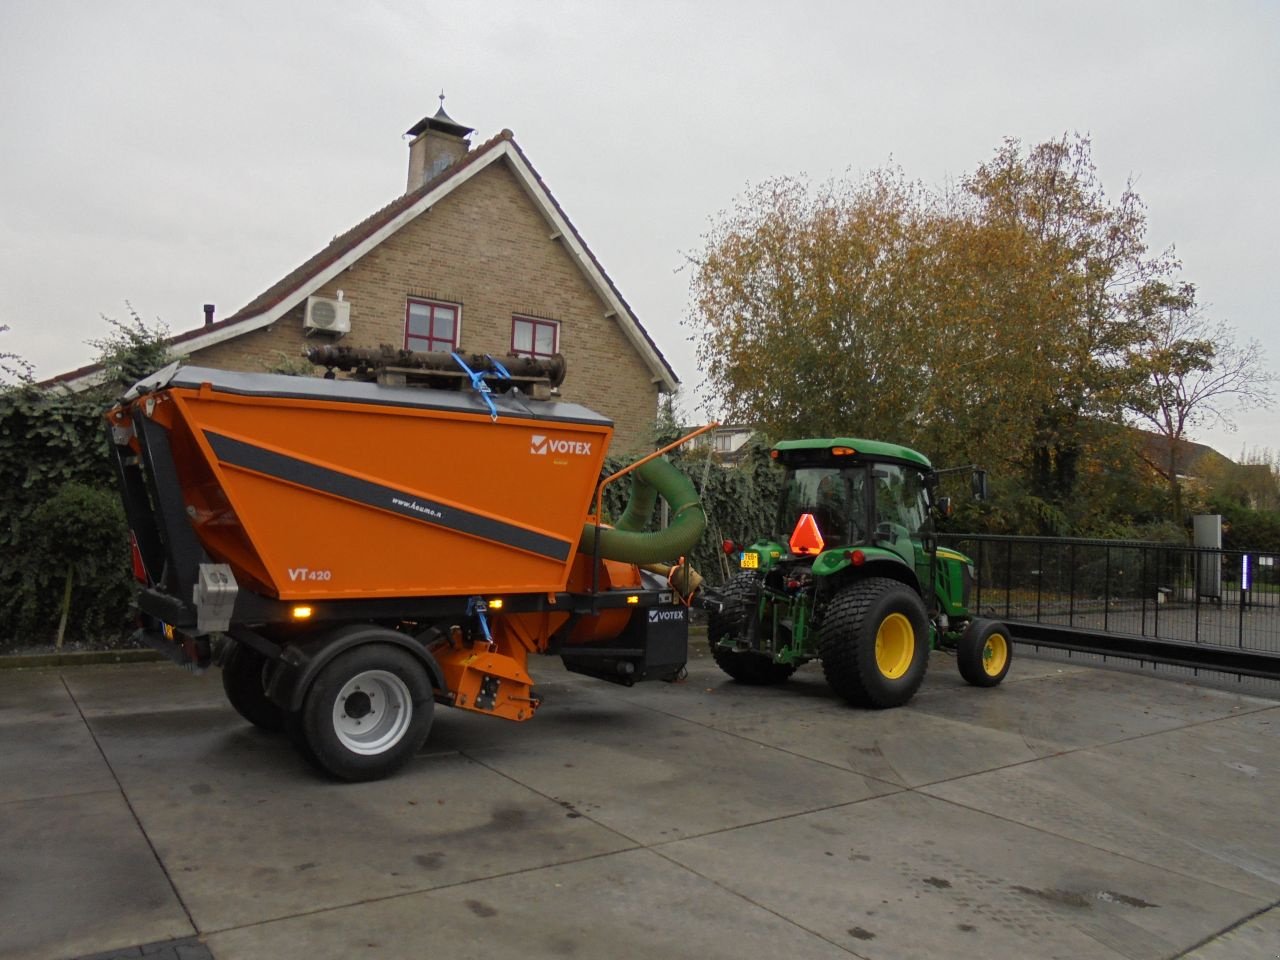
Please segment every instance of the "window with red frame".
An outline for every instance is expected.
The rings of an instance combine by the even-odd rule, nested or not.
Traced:
[[[405,341],[406,349],[427,352],[452,351],[457,349],[460,312],[460,305],[411,298],[407,303],[406,316]]]
[[[559,325],[558,321],[517,316],[512,319],[511,353],[524,357],[549,358],[558,352],[558,341]]]

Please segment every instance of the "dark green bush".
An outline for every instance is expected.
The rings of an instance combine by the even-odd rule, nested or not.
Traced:
[[[6,494],[0,501],[0,647],[51,643],[57,632],[68,573],[72,574],[72,600],[66,639],[109,646],[120,641],[131,594],[127,531],[108,454],[103,413],[126,386],[167,363],[166,330],[147,326],[131,309],[128,323],[105,319],[111,330],[105,338],[93,342],[104,370],[102,383],[73,393],[59,387],[41,388],[22,376],[15,385],[0,387],[0,487]]]
[[[71,642],[94,642],[107,645],[121,637],[128,626],[132,581],[127,527],[117,492],[70,481],[32,511],[17,545],[16,590],[6,591],[6,620],[16,625],[17,634],[25,643],[48,643],[54,641],[71,581],[65,639]]]

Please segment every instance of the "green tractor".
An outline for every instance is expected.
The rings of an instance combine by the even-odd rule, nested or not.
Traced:
[[[1013,649],[1004,624],[973,618],[968,604],[975,573],[969,557],[937,545],[933,532],[934,514],[950,515],[950,499],[934,497],[940,474],[921,453],[895,444],[844,437],[782,441],[770,453],[786,472],[773,534],[742,548],[726,540],[725,551],[738,559],[739,572],[715,593],[707,630],[711,652],[718,666],[739,683],[758,685],[783,683],[805,662],[820,659],[827,682],[838,695],[857,706],[888,709],[908,702],[922,683],[933,646],[954,649],[961,675],[971,684],[987,687],[999,685],[1008,671]],[[985,472],[972,469],[974,496],[985,497]]]

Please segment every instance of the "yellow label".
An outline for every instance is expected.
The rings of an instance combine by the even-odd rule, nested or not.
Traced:
[[[741,556],[740,563],[740,567],[746,569],[757,569],[759,565],[759,555],[753,552],[744,552]]]

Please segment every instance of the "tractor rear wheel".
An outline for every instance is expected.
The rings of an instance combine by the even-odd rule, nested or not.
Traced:
[[[854,582],[837,593],[825,610],[819,641],[824,675],[832,689],[851,704],[879,709],[899,706],[911,700],[924,679],[929,656],[929,629],[927,611],[917,592],[895,579],[876,577]]]
[[[265,692],[270,661],[259,652],[241,643],[233,641],[222,662],[222,682],[228,701],[240,716],[259,728],[269,732],[278,732],[284,728],[284,715],[282,709],[267,697]]]
[[[347,781],[368,781],[386,777],[408,761],[419,749],[429,733],[434,711],[433,688],[423,667],[410,652],[390,644],[368,643],[340,654],[322,668],[306,693],[301,710],[290,718],[290,732],[304,757],[330,776]]]
[[[710,613],[708,625],[708,642],[714,661],[729,677],[741,684],[758,686],[779,684],[786,681],[797,669],[795,665],[775,662],[769,655],[755,651],[734,649],[735,642],[745,636],[754,611],[750,608],[756,595],[757,573],[740,572],[721,589],[723,605],[722,611]],[[725,641],[729,646],[722,646],[720,641]]]
[[[1007,674],[1012,658],[1012,647],[1008,632],[1002,623],[988,620],[975,619],[969,623],[957,646],[957,664],[962,677],[970,684],[981,687],[993,687],[999,684]]]

